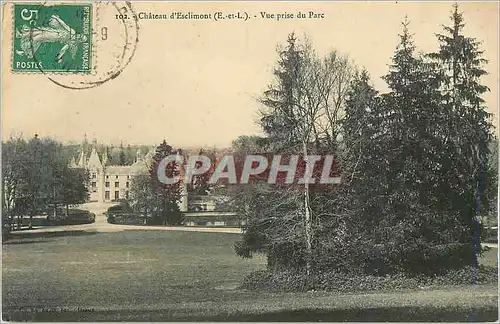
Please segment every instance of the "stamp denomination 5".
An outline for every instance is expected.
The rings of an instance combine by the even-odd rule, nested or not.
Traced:
[[[73,73],[77,72],[90,73],[92,66],[92,4],[60,4],[47,6],[40,4],[14,4],[14,30],[12,66],[13,71],[30,72],[68,72]]]

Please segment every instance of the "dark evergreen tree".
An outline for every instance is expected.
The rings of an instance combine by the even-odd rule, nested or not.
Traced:
[[[88,134],[84,133],[84,139],[81,145],[81,150],[83,150],[85,152],[89,152],[91,148],[90,144],[88,140],[87,135]]]
[[[347,177],[347,184],[354,180],[367,178],[364,173],[373,170],[374,166],[372,160],[379,160],[377,148],[374,145],[379,135],[379,121],[378,116],[380,108],[380,98],[378,93],[370,83],[370,79],[367,71],[362,71],[353,82],[346,101],[345,116],[343,127],[343,141],[342,167],[344,178]]]
[[[375,271],[391,271],[430,272],[439,271],[444,267],[453,265],[439,251],[450,247],[454,241],[448,227],[456,220],[452,217],[444,217],[436,207],[439,201],[436,197],[439,171],[446,158],[443,153],[443,147],[441,127],[444,116],[439,105],[441,97],[438,87],[439,78],[435,72],[434,65],[425,61],[423,57],[415,53],[415,46],[408,28],[409,21],[405,19],[399,44],[393,57],[389,72],[384,78],[391,91],[383,97],[379,113],[376,117],[380,120],[378,136],[382,139],[378,148],[385,153],[379,157],[379,162],[384,168],[379,170],[377,177],[380,181],[379,190],[373,193],[375,197],[380,197],[372,207],[372,213],[378,214],[372,235],[374,245],[381,247],[371,262]],[[460,253],[453,250],[453,257]]]
[[[304,234],[304,218],[300,211],[303,207],[300,191],[294,190],[289,190],[262,182],[253,184],[249,186],[234,186],[233,195],[236,201],[235,206],[248,221],[242,241],[236,245],[236,252],[241,256],[251,256],[251,251],[266,251],[268,259],[268,264],[271,268],[282,267],[304,267],[306,263],[305,254],[306,241],[310,241]],[[285,47],[278,47],[278,58],[277,65],[273,72],[275,79],[265,92],[260,100],[262,106],[260,124],[267,138],[269,152],[284,154],[301,152],[303,137],[301,133],[302,117],[299,111],[299,98],[303,97],[304,91],[302,82],[305,72],[304,45],[300,44],[293,33],[287,37],[287,43]],[[244,152],[250,154],[255,152]]]
[[[126,149],[125,156],[125,161],[126,165],[132,165],[135,161],[135,157],[136,157],[134,153],[133,152],[132,148],[130,144],[128,144]]]
[[[304,68],[303,50],[299,44],[293,32],[288,36],[286,48],[278,50],[279,58],[274,73],[276,82],[265,91],[262,99],[260,100],[266,109],[261,112],[261,119],[260,124],[273,146],[272,151],[285,151],[300,145],[300,140],[299,129],[297,126],[297,98],[303,90],[300,87],[299,81]]]
[[[126,165],[126,158],[125,149],[124,151],[123,143],[120,144],[119,159],[119,165]]]
[[[181,189],[179,181],[173,184],[165,184],[161,182],[158,177],[158,167],[160,166],[160,162],[166,157],[177,153],[165,140],[156,148],[156,152],[153,158],[153,162],[149,170],[151,179],[151,183],[155,197],[155,203],[156,207],[153,213],[153,223],[156,223],[168,225],[180,225],[182,222],[182,216],[179,209],[178,203],[180,200]],[[173,162],[167,164],[164,171],[166,176],[170,178],[174,178],[180,176],[180,166]]]
[[[212,164],[210,170],[204,173],[194,175],[192,179],[190,184],[188,184],[188,192],[193,195],[207,195],[213,186],[209,182],[210,178],[212,175],[215,165],[214,167],[216,157],[214,152],[206,152],[201,148],[198,153],[199,156],[205,156],[209,158]],[[201,167],[202,163],[198,161],[195,167],[197,168]]]
[[[462,243],[474,244],[474,252],[466,258],[468,262],[476,262],[477,254],[481,252],[480,240],[482,231],[482,227],[478,220],[480,214],[487,215],[489,206],[488,197],[484,192],[490,190],[488,186],[494,185],[493,175],[488,170],[489,149],[492,138],[490,114],[487,112],[482,95],[490,89],[481,83],[481,77],[487,74],[484,66],[487,62],[483,57],[483,53],[480,49],[480,42],[474,38],[465,36],[462,31],[466,23],[456,3],[453,7],[451,19],[451,26],[443,26],[443,33],[437,35],[439,42],[439,51],[429,55],[439,66],[441,70],[441,89],[443,97],[442,105],[446,112],[446,124],[448,131],[445,141],[448,158],[443,168],[443,178],[448,182],[442,184],[440,190],[442,197],[447,197],[449,203],[448,207],[458,213],[461,223],[458,240]]]

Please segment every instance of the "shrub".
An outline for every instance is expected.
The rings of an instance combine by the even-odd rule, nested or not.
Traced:
[[[87,224],[95,222],[95,214],[91,213],[87,210],[75,209],[70,209],[66,217],[66,211],[61,211],[63,210],[57,212],[58,217],[54,218],[49,216],[43,221],[42,225],[46,226],[69,225],[74,225]]]
[[[115,216],[111,214],[109,215],[107,215],[107,222],[111,224],[115,224],[116,220],[115,222]]]
[[[124,213],[128,213],[132,212],[132,210],[128,203],[124,202],[120,202],[120,204],[112,206],[108,208],[106,213],[107,215],[111,214]]]
[[[8,240],[10,235],[10,230],[8,226],[4,225],[2,227],[2,242],[4,242]]]
[[[341,293],[361,292],[386,290],[392,290],[415,289],[434,286],[463,285],[469,285],[474,282],[480,284],[494,282],[498,282],[497,272],[496,268],[482,266],[476,269],[469,266],[463,268],[451,270],[441,275],[427,276],[410,276],[403,273],[389,274],[383,276],[379,276],[359,274],[352,274],[332,271],[318,272],[312,274],[308,276],[304,271],[277,271],[261,270],[253,272],[245,278],[241,286],[243,289],[280,292],[321,291],[329,291]]]

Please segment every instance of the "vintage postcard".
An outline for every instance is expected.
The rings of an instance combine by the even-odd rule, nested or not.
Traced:
[[[75,1],[5,1],[1,2],[2,44],[1,131],[2,209],[2,321],[135,322],[199,321],[368,322],[493,322],[498,321],[498,88],[499,2],[309,1],[282,2],[238,1]]]

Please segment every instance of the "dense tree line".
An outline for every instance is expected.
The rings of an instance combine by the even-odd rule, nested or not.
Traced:
[[[23,218],[44,214],[54,218],[67,216],[69,207],[87,201],[89,193],[88,189],[89,175],[85,170],[69,167],[70,154],[67,148],[60,143],[48,138],[39,139],[37,135],[28,141],[22,138],[11,138],[2,144],[2,208],[3,226],[11,230],[16,228],[20,228]]]
[[[242,257],[251,257],[253,252],[266,252],[270,269],[303,269],[308,273],[322,269],[378,274],[399,272],[414,273],[435,273],[446,269],[476,264],[484,227],[479,217],[490,214],[496,186],[496,164],[490,160],[492,146],[497,153],[497,143],[492,134],[492,126],[482,96],[489,89],[481,83],[481,76],[486,75],[480,44],[476,39],[463,35],[464,18],[455,4],[451,17],[452,25],[443,27],[443,34],[437,34],[440,48],[434,53],[417,53],[407,19],[403,22],[398,45],[392,58],[388,73],[383,77],[390,90],[382,95],[371,85],[369,74],[335,50],[321,58],[307,39],[301,43],[292,33],[284,46],[278,50],[278,62],[274,72],[275,80],[263,94],[260,124],[265,134],[264,138],[252,137],[239,138],[233,145],[236,152],[251,153],[262,151],[284,154],[335,154],[342,179],[341,186],[327,188],[301,184],[294,184],[284,188],[262,183],[251,186],[234,186],[231,190],[235,206],[249,222],[242,241],[236,244],[236,252]]]

